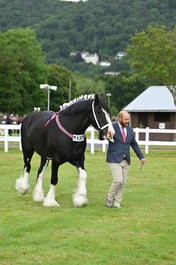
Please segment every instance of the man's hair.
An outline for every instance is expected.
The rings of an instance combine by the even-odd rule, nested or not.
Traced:
[[[123,117],[124,113],[129,113],[127,111],[123,110],[121,110],[118,114],[118,119]]]

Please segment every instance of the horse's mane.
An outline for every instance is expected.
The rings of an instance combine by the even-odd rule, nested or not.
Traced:
[[[60,106],[60,110],[59,113],[63,113],[61,112],[67,113],[69,110],[69,113],[75,113],[75,112],[83,110],[82,106],[83,106],[82,102],[88,102],[88,103],[94,99],[95,99],[95,95],[93,94],[89,94],[91,95],[82,95],[77,98],[74,99],[67,103],[64,103],[64,104]],[[86,111],[86,106],[89,106],[84,104],[84,108]]]

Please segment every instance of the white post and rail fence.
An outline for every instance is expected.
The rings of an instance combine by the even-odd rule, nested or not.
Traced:
[[[171,141],[156,141],[150,140],[150,135],[153,134],[173,134],[173,136],[176,136],[176,130],[176,129],[152,129],[148,127],[144,128],[134,128],[135,136],[135,137],[137,141],[140,146],[144,146],[145,150],[145,154],[149,154],[149,148],[152,146],[176,147],[176,142],[176,137],[172,138],[175,139],[175,140]],[[0,124],[0,143],[1,145],[1,141],[4,148],[4,152],[8,152],[9,148],[9,147],[13,146],[17,144],[20,150],[21,150],[21,125],[6,125]],[[89,127],[86,132],[87,138],[87,149],[89,149],[92,155],[93,154],[95,153],[95,150],[100,149],[104,152],[107,150],[108,141],[106,140],[101,141],[98,139],[98,135],[96,130],[92,127]],[[141,134],[143,134],[143,140],[141,140]],[[12,132],[14,133],[9,133]]]

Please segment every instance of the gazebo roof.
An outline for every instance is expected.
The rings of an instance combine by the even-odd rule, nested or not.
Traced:
[[[172,94],[166,86],[151,86],[148,88],[138,96],[130,103],[123,109],[129,112],[176,112],[176,108]]]

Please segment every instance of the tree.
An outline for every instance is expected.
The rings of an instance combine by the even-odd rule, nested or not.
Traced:
[[[108,75],[101,76],[105,83],[105,95],[106,97],[107,93],[111,93],[110,102],[112,115],[116,116],[118,111],[122,109],[128,104],[136,97],[146,88],[146,84],[142,78],[138,76],[139,77],[130,74],[129,72],[124,71],[117,75],[114,76]]]
[[[105,92],[105,82],[101,81],[103,80],[99,78],[98,77],[93,79],[92,78],[88,78],[78,75],[76,76],[77,92],[77,96],[78,96],[86,94],[103,94],[104,96]]]
[[[88,51],[91,53],[97,53],[101,60],[110,60],[115,57],[117,51],[124,50],[129,41],[130,37],[136,30],[140,31],[146,29],[147,25],[161,23],[171,28],[175,25],[176,7],[175,1],[171,0],[164,1],[152,0],[145,1],[135,0],[120,0],[116,1],[112,0],[100,0],[75,3],[67,3],[57,0],[44,0],[40,1],[32,0],[12,0],[14,1],[0,0],[0,16],[1,18],[0,27],[3,32],[7,31],[8,29],[21,27],[24,28],[27,26],[36,30],[37,34],[37,39],[40,40],[43,49],[46,53],[46,57],[47,63],[55,63],[66,67],[70,64],[69,68],[73,71],[77,72],[77,62],[70,62],[70,52],[75,51]],[[80,66],[80,72],[89,78],[90,75],[86,68]],[[115,67],[112,71],[116,71]]]
[[[133,70],[134,70],[135,74],[140,75],[148,79],[151,83],[159,85],[166,85],[172,94],[174,99],[175,105],[176,103],[176,57],[176,26],[173,30],[167,31],[165,26],[148,26],[147,30],[135,34],[131,39],[131,44],[127,48],[127,56],[129,59],[129,63]]]
[[[23,114],[32,111],[35,106],[40,107],[44,104],[44,97],[42,93],[39,88],[39,84],[47,81],[47,71],[46,66],[44,62],[44,58],[45,58],[40,45],[37,40],[35,35],[35,31],[30,29],[17,29],[15,30],[10,30],[5,33],[0,33],[0,51],[1,49],[0,58],[0,94],[2,95],[0,98],[0,111],[8,113],[16,113]]]
[[[50,99],[51,99],[50,105],[51,110],[55,111],[59,111],[59,107],[65,102],[67,102],[75,97],[76,85],[73,77],[70,71],[63,67],[59,66],[55,64],[50,64],[52,65],[48,65],[48,75],[47,80],[48,78],[48,84],[51,85],[57,86],[57,90],[55,91],[51,91]]]

